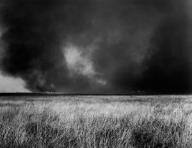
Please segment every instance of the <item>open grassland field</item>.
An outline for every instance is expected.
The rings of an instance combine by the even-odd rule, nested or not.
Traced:
[[[192,148],[192,96],[170,96],[165,96],[32,96],[0,96],[0,148]]]

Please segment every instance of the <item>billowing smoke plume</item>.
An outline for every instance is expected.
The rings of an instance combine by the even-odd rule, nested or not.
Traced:
[[[5,93],[5,92],[7,93],[12,92],[10,93],[15,92],[30,92],[29,90],[25,88],[25,84],[26,85],[24,81],[20,78],[15,78],[8,76],[3,75],[1,71],[0,74],[0,93]]]
[[[91,92],[95,93],[114,92],[122,92],[126,93],[139,91],[148,92],[190,92],[190,86],[189,79],[190,77],[189,42],[187,34],[189,28],[186,8],[187,2],[182,0],[4,0],[0,4],[1,17],[0,22],[4,29],[2,40],[4,44],[4,54],[1,58],[1,69],[9,75],[20,77],[25,80],[27,84],[27,88],[33,91],[51,91],[74,92]]]
[[[61,45],[67,33],[76,33],[83,29],[85,25],[80,23],[84,23],[84,16],[88,2],[75,0],[70,1],[66,0],[9,0],[5,0],[2,4],[2,23],[6,29],[5,33],[3,35],[2,40],[6,43],[5,55],[2,60],[2,66],[3,70],[10,74],[14,76],[19,76],[26,80],[28,85],[28,88],[35,91],[54,91],[55,83],[59,82],[63,82],[67,85],[68,81],[67,74],[63,57],[63,53],[61,49]]]

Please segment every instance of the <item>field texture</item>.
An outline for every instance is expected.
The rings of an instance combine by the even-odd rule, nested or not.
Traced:
[[[192,146],[192,96],[58,96],[56,97],[52,96],[26,97],[22,96],[10,97],[0,97],[0,148],[191,148]]]

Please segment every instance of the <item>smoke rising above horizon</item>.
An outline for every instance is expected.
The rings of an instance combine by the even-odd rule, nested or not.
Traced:
[[[29,90],[25,88],[26,86],[25,81],[24,81],[20,78],[16,78],[9,76],[4,75],[0,70],[0,93],[14,93],[12,92],[16,93],[21,92],[27,93],[25,92],[30,92]]]
[[[0,25],[3,29],[1,39],[2,45],[0,53],[4,53],[0,56],[0,69],[5,73],[14,77],[19,77],[26,82],[26,88],[34,92],[45,91],[74,92],[85,93],[83,92],[96,93],[127,93],[140,91],[145,92],[168,93],[177,93],[192,92],[190,82],[191,78],[190,74],[192,69],[190,55],[191,40],[189,35],[191,18],[189,12],[190,7],[188,7],[189,0],[185,1],[179,0],[98,0],[2,0],[0,3]]]

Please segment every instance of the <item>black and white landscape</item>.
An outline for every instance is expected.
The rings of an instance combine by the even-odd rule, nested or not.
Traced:
[[[0,148],[192,148],[191,126],[192,112],[191,106],[192,94],[192,1],[187,0],[0,0]]]

